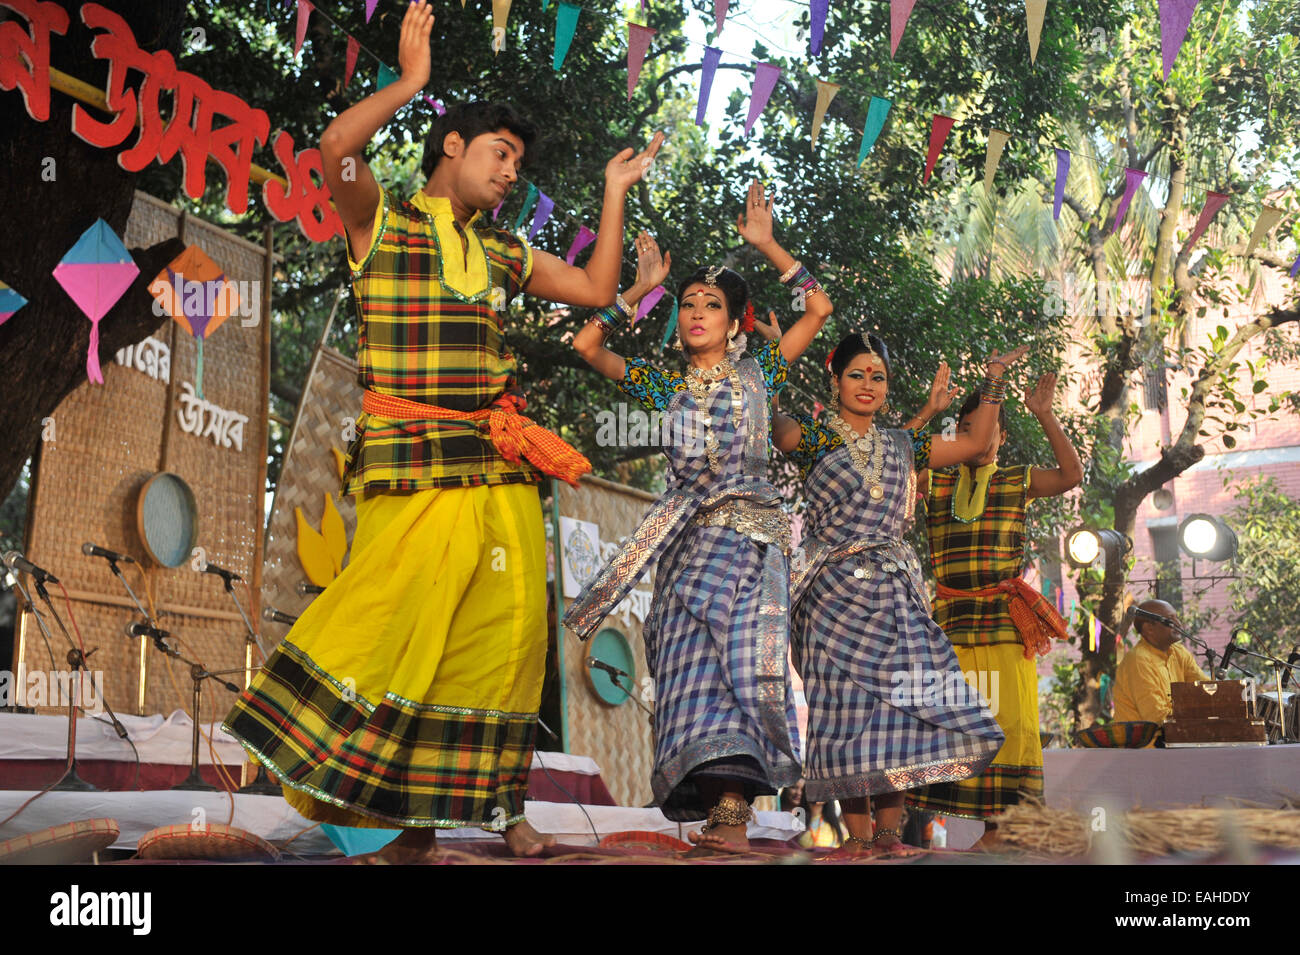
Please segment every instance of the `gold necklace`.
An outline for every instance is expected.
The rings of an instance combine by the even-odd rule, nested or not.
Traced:
[[[713,391],[724,379],[730,382],[732,393],[732,417],[735,430],[739,431],[743,410],[743,393],[736,368],[729,358],[725,356],[720,362],[707,369],[701,369],[689,365],[686,379],[687,389],[694,398],[702,418],[705,435],[705,446],[710,470],[715,474],[720,472],[721,464],[717,454],[719,443],[713,431],[713,421],[708,411],[708,400]]]
[[[870,497],[874,500],[881,500],[885,494],[881,483],[884,461],[884,441],[879,434],[873,422],[865,435],[860,435],[837,413],[830,418],[830,425],[841,437],[849,451],[854,466],[865,479]]]

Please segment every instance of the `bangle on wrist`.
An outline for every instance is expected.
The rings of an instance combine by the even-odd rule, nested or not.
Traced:
[[[607,335],[615,331],[622,321],[622,317],[619,309],[615,306],[607,306],[594,313],[589,321],[594,321],[602,327]]]
[[[795,261],[789,269],[779,277],[779,281],[783,284],[787,284],[803,267],[801,261]]]
[[[634,315],[634,309],[627,303],[622,294],[617,294],[615,302],[615,306],[625,317],[630,318]]]
[[[1000,404],[1004,402],[1006,393],[1006,383],[1004,379],[989,376],[984,379],[981,388],[981,402],[993,404]]]

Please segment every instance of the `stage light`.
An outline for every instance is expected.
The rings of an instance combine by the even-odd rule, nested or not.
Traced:
[[[1179,528],[1179,546],[1188,555],[1194,559],[1202,559],[1215,562],[1226,561],[1236,554],[1238,541],[1234,531],[1220,519],[1211,515],[1200,513],[1190,515],[1183,520]]]
[[[1102,529],[1096,530],[1081,526],[1070,533],[1066,544],[1067,557],[1072,567],[1081,568],[1092,566],[1100,557],[1104,557],[1106,562],[1116,561],[1132,546],[1126,535],[1112,529]]]

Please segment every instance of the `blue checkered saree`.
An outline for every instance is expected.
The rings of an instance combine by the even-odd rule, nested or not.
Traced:
[[[742,387],[742,413],[738,428],[733,423],[731,390],[725,382],[711,392],[706,407],[717,442],[718,472],[712,470],[697,429],[693,439],[669,443],[670,486],[618,554],[588,583],[564,617],[564,624],[585,640],[657,559],[651,610],[643,630],[648,668],[655,682],[655,752],[652,786],[657,806],[674,822],[704,819],[711,805],[700,787],[702,777],[722,778],[740,785],[749,800],[794,783],[800,774],[797,722],[788,666],[789,568],[783,548],[751,530],[748,535],[730,526],[708,526],[709,517],[738,504],[783,522],[778,491],[767,480],[769,370],[747,355],[736,362]],[[688,390],[674,388],[676,378],[661,375],[668,387],[652,390],[648,398],[631,387],[624,389],[676,420],[701,424],[701,410]]]
[[[967,687],[951,644],[931,615],[916,554],[901,537],[912,520],[915,501],[915,453],[910,431],[879,430],[877,439],[886,441],[881,499],[873,499],[846,446],[820,441],[821,451],[804,482],[808,509],[802,567],[792,583],[791,633],[794,664],[803,678],[808,707],[806,799],[816,801],[860,797],[971,777],[982,771],[995,756],[1005,737],[978,692]],[[800,427],[811,428],[825,429],[805,418]]]

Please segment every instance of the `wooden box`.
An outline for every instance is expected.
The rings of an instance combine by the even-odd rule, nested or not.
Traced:
[[[1252,719],[1258,716],[1254,710],[1254,693],[1247,693],[1247,686],[1242,680],[1208,680],[1202,681],[1172,683],[1170,688],[1172,708],[1170,720],[1221,718]]]
[[[1268,745],[1266,722],[1259,719],[1210,717],[1202,719],[1179,719],[1166,722],[1163,728],[1166,747],[1218,745]]]

